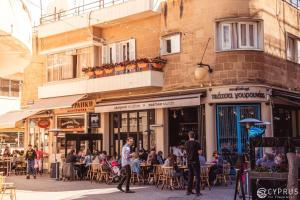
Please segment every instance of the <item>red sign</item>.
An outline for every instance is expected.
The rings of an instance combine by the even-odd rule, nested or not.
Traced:
[[[50,125],[50,121],[47,119],[42,119],[38,121],[38,127],[41,128],[48,128]]]

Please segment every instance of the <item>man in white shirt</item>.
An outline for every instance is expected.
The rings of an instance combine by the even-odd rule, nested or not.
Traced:
[[[134,191],[131,191],[129,188],[131,176],[131,157],[133,156],[130,152],[130,147],[133,145],[134,141],[132,137],[128,137],[127,140],[126,144],[123,146],[122,150],[122,154],[121,163],[122,167],[123,175],[117,187],[120,191],[127,193],[134,193]],[[122,184],[123,185],[126,180],[126,188],[125,192],[122,188]]]

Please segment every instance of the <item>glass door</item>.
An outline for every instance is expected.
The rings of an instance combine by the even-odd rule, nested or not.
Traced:
[[[260,105],[254,105],[243,104],[239,105],[217,105],[217,126],[218,148],[219,153],[224,149],[241,154],[247,151],[248,134],[245,127],[240,124],[239,121],[246,118],[253,118],[260,119]]]

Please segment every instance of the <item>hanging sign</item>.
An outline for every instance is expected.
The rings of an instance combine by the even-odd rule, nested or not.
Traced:
[[[43,119],[39,120],[37,124],[39,128],[48,128],[50,126],[50,122],[49,119]]]
[[[89,128],[99,128],[101,127],[100,120],[100,113],[89,113]]]

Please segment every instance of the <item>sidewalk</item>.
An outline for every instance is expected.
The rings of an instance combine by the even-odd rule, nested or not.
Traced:
[[[185,191],[179,190],[171,191],[167,189],[162,190],[158,189],[154,186],[145,185],[133,185],[131,189],[137,193],[131,194],[125,194],[118,191],[115,185],[107,185],[103,183],[98,183],[86,181],[65,182],[52,180],[45,176],[43,177],[37,177],[36,181],[35,179],[26,180],[24,176],[12,176],[7,178],[7,182],[14,182],[17,188],[17,199],[20,200],[120,200],[126,198],[126,200],[190,200],[194,199],[209,200],[232,200],[234,193],[233,185],[226,187],[215,187],[210,191],[207,189],[201,192],[204,194],[196,199],[196,195],[186,196]]]

